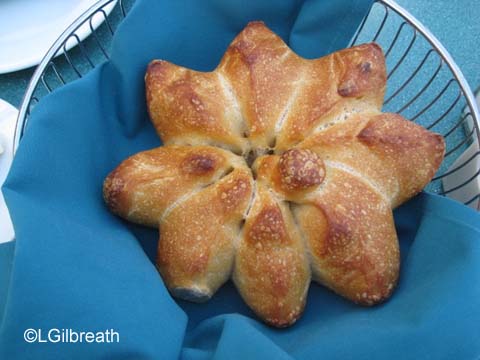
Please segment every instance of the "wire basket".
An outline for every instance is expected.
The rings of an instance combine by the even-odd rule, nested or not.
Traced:
[[[350,45],[374,41],[380,44],[384,50],[387,64],[388,79],[384,107],[384,111],[400,113],[406,118],[443,135],[447,144],[445,159],[436,175],[427,187],[428,191],[443,195],[451,196],[469,206],[480,209],[480,192],[475,184],[480,183],[480,152],[477,147],[480,142],[480,116],[472,93],[463,75],[447,51],[435,37],[416,19],[392,0],[379,0],[373,4],[369,13],[360,26]],[[110,42],[117,26],[126,15],[135,0],[100,0],[67,28],[51,48],[37,68],[30,82],[21,105],[16,126],[13,151],[15,152],[27,127],[29,115],[34,106],[47,94],[71,81],[82,77],[101,62],[109,59]],[[81,42],[74,31],[88,23],[93,34]],[[93,25],[95,17],[103,17],[104,23],[96,30]],[[75,41],[79,45],[67,51],[67,42]],[[108,17],[105,8],[115,2],[115,6]],[[469,156],[461,156],[468,148]]]

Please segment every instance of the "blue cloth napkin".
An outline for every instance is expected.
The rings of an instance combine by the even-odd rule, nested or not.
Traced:
[[[103,203],[101,189],[104,177],[127,156],[160,144],[146,113],[143,80],[146,65],[152,58],[162,58],[200,70],[213,69],[231,40],[249,20],[262,19],[303,56],[316,57],[345,46],[370,5],[368,0],[312,1],[179,0],[175,1],[139,0],[115,35],[111,61],[98,67],[83,79],[60,89],[36,106],[4,190],[14,223],[17,239],[11,273],[3,285],[8,284],[0,331],[0,359],[293,359],[420,359],[477,359],[480,355],[480,214],[444,198],[422,194],[396,211],[396,222],[401,244],[403,261],[399,286],[389,302],[372,308],[359,307],[312,283],[305,313],[295,326],[283,330],[273,329],[257,321],[229,282],[205,305],[172,300],[154,266],[158,232],[127,223],[109,213]],[[97,332],[113,329],[118,335],[111,343],[61,342],[25,342],[26,329],[40,330],[43,340],[50,329]]]

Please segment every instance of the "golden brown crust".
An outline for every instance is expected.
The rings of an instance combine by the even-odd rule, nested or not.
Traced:
[[[285,150],[297,144],[307,136],[330,123],[345,121],[349,115],[362,111],[380,111],[385,90],[386,78],[386,72],[383,54],[378,45],[372,43],[358,46],[340,51],[325,57],[310,61],[305,60],[303,67],[303,79],[293,96],[294,100],[290,106],[284,120],[284,124],[277,137],[276,146],[277,152]]]
[[[301,197],[316,189],[323,181],[325,176],[325,167],[324,163],[318,154],[308,149],[293,148],[285,152],[281,156],[275,155],[270,155],[258,157],[253,165],[253,170],[257,177],[258,182],[266,182],[267,186],[275,190],[286,199],[291,200],[296,197]]]
[[[164,146],[155,149],[139,153],[127,159],[106,178],[103,190],[105,202],[113,212],[133,222],[153,227],[158,227],[159,221],[167,208],[173,204],[182,196],[209,184],[215,181],[239,162],[243,163],[243,159],[223,150],[213,147]]]
[[[289,326],[299,318],[304,309],[310,278],[310,271],[302,241],[295,227],[292,216],[286,204],[278,202],[267,189],[259,185],[252,208],[246,220],[241,239],[237,250],[233,278],[240,293],[246,302],[265,322],[278,327]]]
[[[150,115],[158,133],[165,143],[220,145],[225,146],[237,152],[245,152],[247,141],[256,149],[274,148],[278,151],[283,151],[303,140],[312,130],[334,120],[348,112],[355,112],[367,109],[379,111],[383,100],[386,80],[385,64],[382,51],[377,44],[366,44],[343,50],[320,59],[308,60],[300,57],[291,51],[281,38],[272,32],[262,22],[252,22],[232,41],[217,69],[212,72],[198,72],[163,61],[154,61],[149,65],[146,76],[147,103]]]
[[[255,148],[268,148],[274,146],[275,127],[286,106],[298,80],[298,73],[303,65],[304,61],[290,50],[280,37],[273,33],[262,22],[252,22],[235,38],[227,50],[217,70],[223,74],[229,80],[238,100],[246,121],[249,140]]]
[[[299,149],[293,148],[283,153],[279,158],[278,169],[280,180],[282,188],[288,191],[302,190],[320,185],[323,181],[325,174],[325,168],[323,162],[316,153],[308,149]]]
[[[335,125],[306,139],[299,147],[309,149],[321,155],[324,160],[340,163],[353,169],[371,182],[379,192],[389,199],[393,209],[423,189],[431,179],[442,162],[445,149],[444,139],[440,135],[427,131],[422,127],[405,119],[397,114],[385,113],[381,114],[363,113],[353,116],[350,122]]]
[[[151,119],[158,133],[165,144],[182,144],[221,145],[236,152],[244,152],[246,145],[246,141],[243,137],[243,120],[238,109],[229,97],[228,90],[224,89],[216,73],[212,72],[198,72],[175,65],[165,61],[154,61],[149,64],[145,79],[146,87],[147,105]]]
[[[399,272],[399,249],[391,210],[422,189],[432,177],[442,161],[445,146],[442,138],[394,114],[381,114],[386,78],[385,61],[381,48],[375,44],[366,44],[343,50],[319,59],[307,60],[293,53],[281,39],[259,21],[250,24],[233,40],[216,70],[210,72],[198,72],[163,61],[153,61],[148,68],[145,80],[148,110],[158,133],[167,146],[138,154],[126,160],[106,178],[104,186],[105,201],[112,211],[131,221],[160,228],[157,266],[167,286],[174,296],[194,301],[206,301],[231,275],[244,300],[266,323],[279,327],[291,325],[302,314],[311,278],[347,298],[364,305],[370,305],[386,300],[393,291]],[[253,163],[254,178],[247,164]]]
[[[347,98],[351,97],[360,98],[364,101],[370,101],[374,107],[380,110],[383,102],[383,97],[387,80],[385,62],[383,52],[379,45],[375,43],[371,43],[358,46],[353,48],[342,50],[334,54],[337,60],[340,76],[337,91],[340,96]]]
[[[441,135],[433,133],[414,123],[406,120],[398,114],[383,113],[372,118],[362,131],[358,134],[357,139],[368,147],[370,151],[382,159],[384,164],[390,164],[400,185],[400,189],[396,197],[392,202],[392,206],[396,207],[422,190],[429,182],[435,174],[443,159],[445,151],[445,142]]]
[[[382,301],[389,297],[396,284],[399,271],[399,248],[390,206],[381,195],[356,177],[340,169],[328,168],[325,184],[312,200],[296,207],[295,212],[300,227],[306,239],[310,252],[311,265],[315,280],[343,296],[360,304],[371,305]]]
[[[253,186],[253,180],[248,169],[236,169],[216,183],[205,188],[181,203],[162,219],[160,226],[160,235],[157,264],[160,272],[169,289],[175,294],[189,300],[206,301],[230,276],[233,264],[234,254],[234,242],[240,231],[240,225],[250,200]]]
[[[377,116],[376,113],[367,113],[363,113],[354,115],[346,122],[333,125],[321,132],[314,134],[298,145],[299,148],[309,149],[320,155],[324,161],[337,163],[346,166],[367,177],[372,184],[389,199],[393,199],[400,193],[400,185],[397,176],[393,171],[392,164],[384,159],[380,154],[375,154],[371,149],[358,139],[358,135],[367,125],[369,121]]]

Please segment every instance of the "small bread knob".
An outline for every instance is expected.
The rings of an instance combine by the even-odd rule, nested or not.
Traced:
[[[310,150],[306,149],[298,149],[294,148],[287,151],[281,155],[278,166],[281,178],[282,186],[288,191],[303,190],[316,186],[323,182],[325,175],[325,170],[324,163],[317,154]]]

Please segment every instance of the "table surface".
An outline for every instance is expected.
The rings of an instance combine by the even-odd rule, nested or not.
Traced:
[[[409,11],[435,34],[451,54],[463,72],[472,89],[475,90],[480,84],[480,33],[480,0],[461,0],[457,1],[445,0],[430,1],[424,0],[397,0],[398,3]],[[25,90],[34,71],[34,67],[21,71],[0,75],[0,97],[18,108],[21,103]]]

